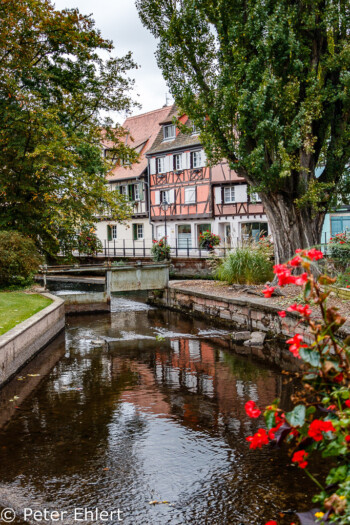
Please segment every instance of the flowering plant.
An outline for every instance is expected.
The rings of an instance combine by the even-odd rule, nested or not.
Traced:
[[[102,250],[102,245],[101,241],[97,237],[95,228],[92,226],[83,226],[78,236],[78,249],[81,254],[89,255],[93,255],[97,252]]]
[[[305,333],[297,333],[287,341],[290,350],[295,357],[301,360],[303,387],[292,399],[295,408],[286,414],[280,409],[278,400],[264,410],[266,428],[260,428],[257,433],[246,438],[252,449],[259,448],[273,441],[279,445],[285,442],[289,445],[292,463],[302,469],[313,480],[321,491],[312,499],[320,508],[308,513],[298,513],[301,524],[320,524],[336,523],[340,525],[350,522],[350,466],[349,462],[350,448],[350,336],[343,341],[335,334],[346,321],[338,312],[336,308],[327,306],[327,299],[330,292],[324,292],[321,287],[334,282],[335,280],[323,275],[316,279],[311,271],[312,264],[323,257],[322,251],[313,250],[297,250],[296,256],[286,264],[275,265],[274,270],[280,286],[295,284],[302,286],[304,305],[293,304],[286,310],[296,312],[301,316],[296,328],[308,327]],[[327,458],[332,458],[332,467],[324,480],[318,479],[308,468],[310,456],[316,452]],[[247,416],[256,418],[260,417],[260,410],[252,400],[246,404]],[[286,318],[286,312],[279,312],[281,319]],[[301,271],[297,276],[292,273],[295,268]],[[318,307],[318,313],[312,311],[311,306]],[[267,287],[267,296],[271,291],[271,287]]]
[[[170,259],[170,247],[166,242],[166,237],[162,237],[159,241],[155,240],[153,240],[153,245],[151,250],[152,256],[154,261],[158,262],[163,260]]]
[[[349,265],[350,257],[350,231],[345,231],[347,232],[337,234],[329,240],[330,254],[334,260],[342,269],[346,269]]]
[[[201,232],[199,236],[199,242],[200,248],[205,249],[211,251],[215,248],[214,247],[220,244],[221,240],[219,236],[212,233],[208,230],[207,231]]]

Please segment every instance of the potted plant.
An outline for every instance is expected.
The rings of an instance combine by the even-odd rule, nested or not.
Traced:
[[[166,242],[166,237],[164,237],[159,240],[153,240],[153,245],[151,251],[153,259],[153,260],[157,262],[170,259],[170,247]]]
[[[201,232],[199,236],[199,245],[201,249],[205,249],[209,251],[213,251],[215,247],[216,246],[220,244],[221,240],[219,236],[212,233],[208,230],[207,231]]]

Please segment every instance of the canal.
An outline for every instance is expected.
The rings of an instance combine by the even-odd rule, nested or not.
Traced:
[[[15,524],[24,524],[23,509],[52,510],[65,513],[61,523],[122,523],[126,525],[206,524],[258,525],[275,518],[281,524],[293,522],[292,510],[309,510],[313,490],[303,472],[290,465],[286,451],[268,447],[251,452],[245,439],[260,427],[263,421],[246,418],[244,403],[252,398],[262,407],[279,397],[286,408],[294,384],[283,385],[286,377],[277,370],[244,356],[236,355],[231,347],[229,333],[202,322],[167,311],[150,308],[139,298],[113,297],[111,314],[68,317],[66,331],[29,364],[0,394],[0,507],[12,507],[17,513]],[[74,508],[115,512],[108,520],[88,514],[74,514]],[[28,512],[26,522],[38,523]]]

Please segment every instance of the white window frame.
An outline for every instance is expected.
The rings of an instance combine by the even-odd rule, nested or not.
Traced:
[[[162,204],[166,199],[166,201],[169,205],[170,193],[169,195],[169,190],[160,190],[160,204]]]
[[[117,225],[112,225],[111,228],[111,236],[112,240],[116,240],[117,238]]]
[[[196,202],[196,188],[195,186],[191,186],[189,187],[185,187],[184,192],[184,200],[185,204],[195,204]]]
[[[136,225],[137,231],[137,240],[142,240],[144,237],[144,225],[141,223]]]
[[[182,168],[182,155],[180,154],[174,154],[173,157],[173,166],[175,171],[180,171]]]
[[[258,193],[256,192],[252,192],[254,193],[250,193],[250,202],[253,204],[262,202],[261,201],[261,200]]]
[[[134,187],[134,199],[135,201],[139,201],[141,200],[140,197],[140,189],[138,184],[135,184]]]
[[[161,157],[156,157],[156,173],[159,174],[165,173],[165,163],[164,161],[165,157],[163,156]]]
[[[200,150],[196,150],[191,152],[192,160],[191,165],[192,163],[192,169],[194,169],[202,167],[202,151]]]
[[[119,188],[120,194],[124,196],[128,196],[128,186],[126,185],[120,185]]]
[[[236,202],[235,197],[236,199],[235,192],[235,186],[228,186],[224,187],[224,203],[227,204],[231,204]]]
[[[195,125],[196,124],[192,124],[192,133],[190,134],[194,135],[198,135],[199,133],[199,129],[198,131]]]
[[[164,141],[172,140],[175,139],[176,135],[176,130],[175,125],[171,124],[169,124],[163,126],[163,135]]]

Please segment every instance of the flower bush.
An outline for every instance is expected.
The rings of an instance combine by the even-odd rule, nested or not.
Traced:
[[[155,240],[153,240],[153,245],[151,250],[153,261],[157,262],[165,260],[170,259],[170,247],[166,242],[166,237],[162,237],[159,241]]]
[[[343,270],[344,270],[350,266],[350,232],[346,230],[346,232],[338,234],[331,238],[329,242],[330,254],[335,263]]]
[[[251,449],[259,448],[272,442],[281,445],[284,441],[289,446],[292,463],[302,469],[318,486],[319,492],[312,500],[320,507],[308,513],[297,513],[302,525],[314,523],[320,525],[332,523],[343,525],[350,523],[350,393],[349,389],[350,377],[350,336],[343,340],[337,337],[337,332],[346,320],[338,313],[336,308],[326,306],[329,293],[322,290],[323,285],[332,284],[335,280],[323,275],[316,279],[312,271],[312,265],[323,257],[322,251],[313,250],[298,250],[295,257],[286,264],[277,265],[273,267],[280,286],[296,284],[303,288],[304,305],[291,305],[287,310],[298,312],[301,318],[296,327],[301,323],[307,326],[307,336],[297,333],[287,341],[290,350],[295,357],[301,360],[303,387],[292,399],[295,408],[286,414],[280,409],[278,399],[265,409],[264,414],[266,428],[261,428],[252,436],[246,437]],[[309,470],[309,458],[316,453],[320,454],[325,458],[332,458],[332,465],[325,479],[321,480]],[[261,410],[250,400],[246,405],[246,412],[249,417],[259,418]],[[286,317],[286,311],[279,312],[281,318]],[[296,267],[299,271],[298,276],[292,273]],[[273,523],[277,525],[277,521],[269,521],[266,525]],[[311,306],[315,307],[314,313]]]
[[[83,226],[78,236],[78,249],[81,254],[92,255],[99,251],[102,251],[103,247],[101,242],[96,235],[94,227],[90,226]]]
[[[215,247],[216,246],[220,244],[221,240],[219,236],[212,233],[208,230],[207,231],[201,232],[199,236],[199,244],[200,248],[205,249],[212,251]]]

